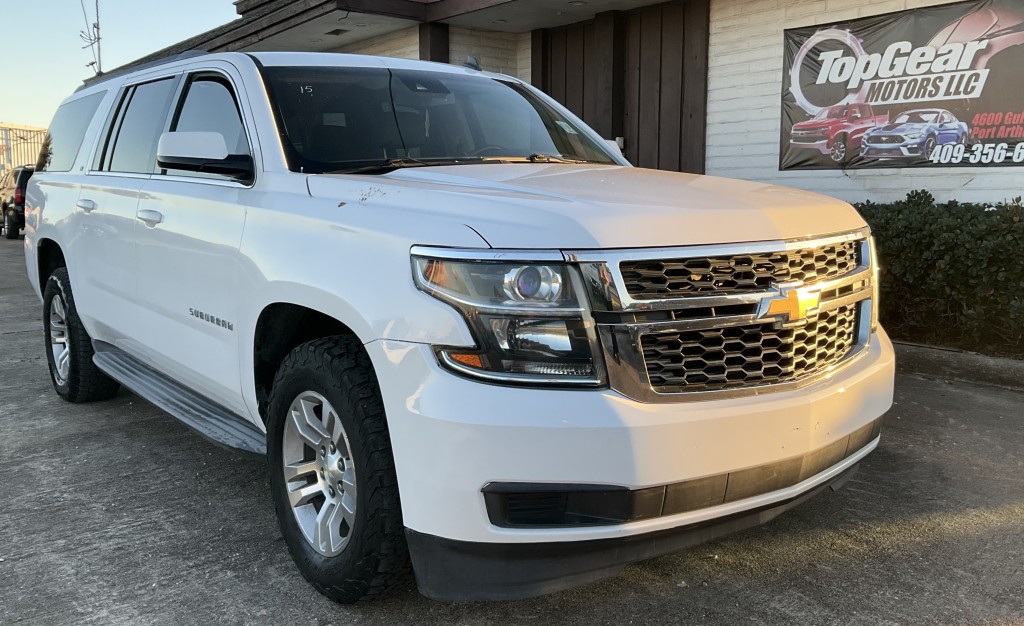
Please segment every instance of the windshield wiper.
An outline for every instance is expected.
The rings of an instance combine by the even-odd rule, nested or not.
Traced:
[[[428,162],[408,157],[388,159],[378,164],[366,165],[325,172],[327,174],[348,174],[371,173],[386,173],[400,168],[429,166],[435,164]]]
[[[602,163],[597,161],[567,158],[561,155],[554,155],[542,153],[535,153],[528,156],[508,156],[486,157],[487,162],[520,163],[548,163],[567,164]]]
[[[565,158],[561,155],[555,155],[540,153],[535,153],[528,156],[527,158],[529,162],[538,163],[582,163],[586,161]]]
[[[421,159],[409,157],[392,158],[376,164],[364,165],[325,172],[325,174],[371,174],[386,173],[403,168],[474,164],[519,163],[541,163],[576,164],[591,163],[604,164],[598,161],[571,159],[558,155],[536,153],[525,157],[521,156],[508,156],[486,157],[481,156],[425,158]]]

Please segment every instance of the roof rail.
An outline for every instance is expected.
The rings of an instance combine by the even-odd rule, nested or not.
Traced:
[[[191,50],[163,57],[139,64],[122,66],[111,71],[97,75],[83,81],[83,84],[76,89],[76,93],[87,88],[126,74],[171,62],[184,60],[209,54],[208,52],[200,50]]]

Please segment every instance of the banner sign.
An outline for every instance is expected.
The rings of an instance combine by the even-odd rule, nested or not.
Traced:
[[[1024,0],[982,0],[911,10],[821,26],[786,30],[780,159],[781,170],[911,167],[1024,165]]]

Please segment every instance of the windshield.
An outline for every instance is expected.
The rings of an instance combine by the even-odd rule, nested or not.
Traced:
[[[378,165],[401,159],[420,165],[492,162],[505,158],[513,160],[537,160],[546,157],[605,164],[615,164],[608,152],[557,109],[544,103],[521,84],[479,76],[381,68],[321,67],[267,67],[263,69],[291,171],[321,173]]]
[[[847,106],[843,105],[836,105],[821,110],[813,119],[836,119],[845,118],[847,115]]]
[[[936,121],[939,115],[939,111],[912,111],[901,114],[895,119],[895,123],[931,123]]]

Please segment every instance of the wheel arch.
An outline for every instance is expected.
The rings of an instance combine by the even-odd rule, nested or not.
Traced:
[[[351,325],[332,315],[314,307],[290,301],[275,301],[264,306],[256,318],[252,338],[252,371],[251,390],[254,394],[260,419],[266,424],[268,400],[274,378],[284,359],[295,347],[313,340],[331,336],[353,336],[363,344],[364,341]]]
[[[38,273],[38,281],[39,293],[41,294],[45,288],[46,283],[52,273],[57,269],[61,267],[67,267],[66,259],[62,248],[55,240],[48,238],[40,238],[36,244],[36,265]]]

